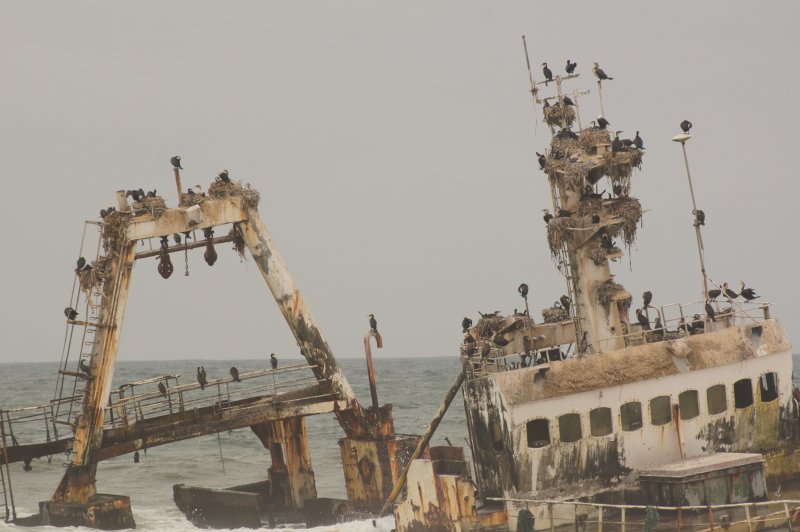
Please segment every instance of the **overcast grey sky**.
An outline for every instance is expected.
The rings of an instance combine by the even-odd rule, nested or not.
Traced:
[[[207,184],[222,167],[261,190],[261,214],[337,356],[362,356],[367,313],[376,313],[386,344],[379,357],[456,354],[462,316],[522,306],[515,287],[523,280],[532,286],[532,309],[544,308],[565,291],[547,251],[540,209],[549,206],[549,189],[534,156],[549,144],[549,131],[540,123],[535,129],[520,36],[527,33],[533,65],[546,61],[559,72],[568,58],[578,62],[579,87],[594,89],[590,62],[597,60],[614,79],[604,91],[607,118],[627,136],[640,129],[647,151],[643,168],[635,177],[633,192],[648,210],[630,266],[626,258],[611,269],[634,295],[650,288],[657,304],[697,298],[699,280],[688,190],[679,146],[669,141],[684,117],[696,124],[689,149],[699,206],[708,214],[705,238],[709,274],[719,282],[745,280],[771,302],[796,345],[800,339],[798,252],[797,98],[800,3],[792,2],[673,1],[656,3],[542,2],[5,2],[0,9],[0,169],[3,179],[0,361],[58,361],[64,332],[62,311],[68,300],[84,219],[94,218],[121,188],[156,188],[176,205],[169,156],[183,155],[185,184]],[[184,277],[182,257],[175,256],[176,274],[162,281],[153,260],[137,263],[121,343],[121,359],[255,357],[271,352],[296,354],[296,345],[253,263],[241,263],[225,244],[214,269],[204,265],[201,250],[190,255],[190,277]],[[585,123],[599,112],[595,93],[582,103]]]

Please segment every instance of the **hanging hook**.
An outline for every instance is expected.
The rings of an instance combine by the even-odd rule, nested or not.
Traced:
[[[168,238],[165,236],[161,238],[161,251],[159,257],[158,271],[162,278],[166,279],[170,277],[174,271],[174,267],[167,251],[168,245]]]

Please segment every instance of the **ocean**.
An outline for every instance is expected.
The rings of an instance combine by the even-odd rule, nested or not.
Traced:
[[[97,480],[98,492],[129,495],[138,530],[149,531],[172,530],[196,530],[172,502],[172,485],[179,484],[220,488],[264,480],[270,463],[269,454],[248,428],[214,435],[152,448],[142,453],[138,464],[128,455],[102,462],[98,465]],[[409,358],[381,358],[379,354],[374,358],[379,402],[392,404],[397,433],[418,434],[423,432],[458,372],[459,360],[455,357]],[[338,441],[344,435],[332,413],[306,418],[318,496],[346,498]],[[0,409],[45,404],[53,398],[58,363],[0,363]],[[236,366],[241,373],[269,367],[268,357],[258,359],[214,361],[210,360],[118,361],[114,388],[120,384],[165,374],[182,374],[181,383],[193,382],[197,366],[204,365],[209,379],[229,376],[229,367]],[[30,515],[38,511],[38,502],[51,496],[63,474],[66,459],[64,454],[32,461],[32,471],[25,472],[19,462],[11,465],[13,488],[18,516]],[[445,436],[455,445],[465,447],[466,425],[463,401],[458,394],[432,440],[432,445],[445,445]],[[365,359],[343,358],[337,360],[362,403],[368,405],[370,400]],[[375,528],[371,520],[310,529],[320,531],[389,531],[395,527],[392,516],[378,520]],[[301,358],[281,359],[282,366],[302,362]],[[17,528],[0,521],[0,531]],[[30,530],[54,530],[50,528],[34,528]],[[222,450],[222,464],[220,458],[220,441]]]

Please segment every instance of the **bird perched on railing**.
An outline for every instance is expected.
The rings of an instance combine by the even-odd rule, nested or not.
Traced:
[[[158,382],[157,387],[162,397],[166,397],[167,395],[167,391],[166,387],[163,382]]]
[[[173,166],[174,169],[183,169],[181,165],[181,157],[178,155],[171,157],[170,161]]]
[[[705,306],[705,310],[708,317],[712,322],[716,322],[715,313],[715,311],[713,307],[708,300],[707,302],[706,300]]]
[[[727,282],[725,282],[722,286],[722,291],[725,296],[730,300],[734,300],[738,298],[740,296],[736,292],[729,288]]]
[[[598,63],[594,61],[592,70],[595,75],[598,79],[599,80],[612,80],[615,78],[609,77],[608,77],[606,73],[600,68]]]
[[[577,64],[576,62],[571,62],[568,58],[566,65],[565,70],[567,74],[572,74],[576,68]]]
[[[553,76],[552,72],[548,67],[546,62],[545,62],[543,63],[542,64],[543,70],[543,74],[545,78],[545,86],[546,84],[547,86],[548,82],[553,81]]]
[[[688,134],[692,127],[692,123],[691,122],[687,120],[683,120],[680,124],[680,126],[682,130],[685,134]]]
[[[463,333],[467,333],[470,328],[472,327],[473,321],[468,317],[464,317],[461,323],[462,327],[462,331]]]
[[[241,382],[241,380],[239,376],[239,372],[237,368],[235,367],[231,367],[229,371],[231,376],[235,382]]]
[[[745,283],[742,281],[740,281],[740,295],[748,302],[752,301],[761,297],[757,295],[754,289],[745,287]]]
[[[722,291],[723,290],[717,289],[709,289],[706,295],[709,301],[716,302],[716,299],[721,295]]]
[[[201,390],[205,390],[204,389],[207,384],[206,371],[201,365],[200,367],[197,367],[197,382],[200,384]]]
[[[643,309],[637,309],[636,312],[637,320],[640,324],[644,330],[650,330],[650,323],[649,319],[643,311]]]
[[[370,330],[376,333],[378,332],[377,327],[377,321],[372,313],[368,315],[369,319]]]
[[[274,370],[278,368],[278,360],[275,354],[276,353],[272,353],[270,357],[270,361],[271,367]]]

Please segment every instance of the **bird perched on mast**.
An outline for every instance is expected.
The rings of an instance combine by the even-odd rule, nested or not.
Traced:
[[[174,169],[183,169],[181,165],[181,157],[178,155],[172,157],[170,161],[173,166]]]
[[[543,214],[543,219],[546,224],[549,224],[552,219],[554,218],[553,214],[550,213],[548,209],[543,209],[544,215]]]
[[[543,70],[543,74],[545,78],[545,83],[547,86],[548,82],[553,81],[553,76],[552,72],[548,67],[546,62],[545,62],[543,63],[542,64]]]
[[[687,120],[683,120],[680,124],[680,126],[682,130],[685,134],[688,134],[692,127],[692,123],[691,122]]]
[[[368,315],[369,319],[370,330],[377,333],[378,332],[377,327],[377,321],[372,313]]]
[[[462,326],[462,331],[463,333],[467,333],[472,326],[473,322],[469,317],[464,317],[461,324]]]
[[[519,285],[518,290],[518,291],[523,299],[527,299],[528,294],[529,292],[529,288],[527,284],[523,283]]]
[[[694,225],[695,227],[704,226],[705,224],[705,215],[704,211],[700,210],[694,210],[693,213],[695,216],[695,221]]]
[[[572,74],[576,68],[577,64],[576,62],[571,62],[568,58],[566,65],[565,70],[567,74]]]
[[[612,80],[615,78],[609,77],[608,77],[606,73],[600,68],[598,63],[594,61],[593,66],[593,72],[598,79],[599,80]]]
[[[642,294],[643,300],[643,308],[647,308],[649,307],[652,300],[653,295],[651,291],[646,291]]]
[[[540,165],[540,169],[544,170],[545,168],[546,163],[546,159],[545,155],[538,152],[536,152],[537,158],[538,156],[538,161]]]
[[[571,302],[570,298],[566,295],[562,295],[559,299],[560,302],[563,308],[568,312],[569,312],[571,304]]]
[[[74,319],[78,316],[78,312],[75,309],[71,307],[68,307],[64,309],[64,315],[70,320],[76,320]]]

